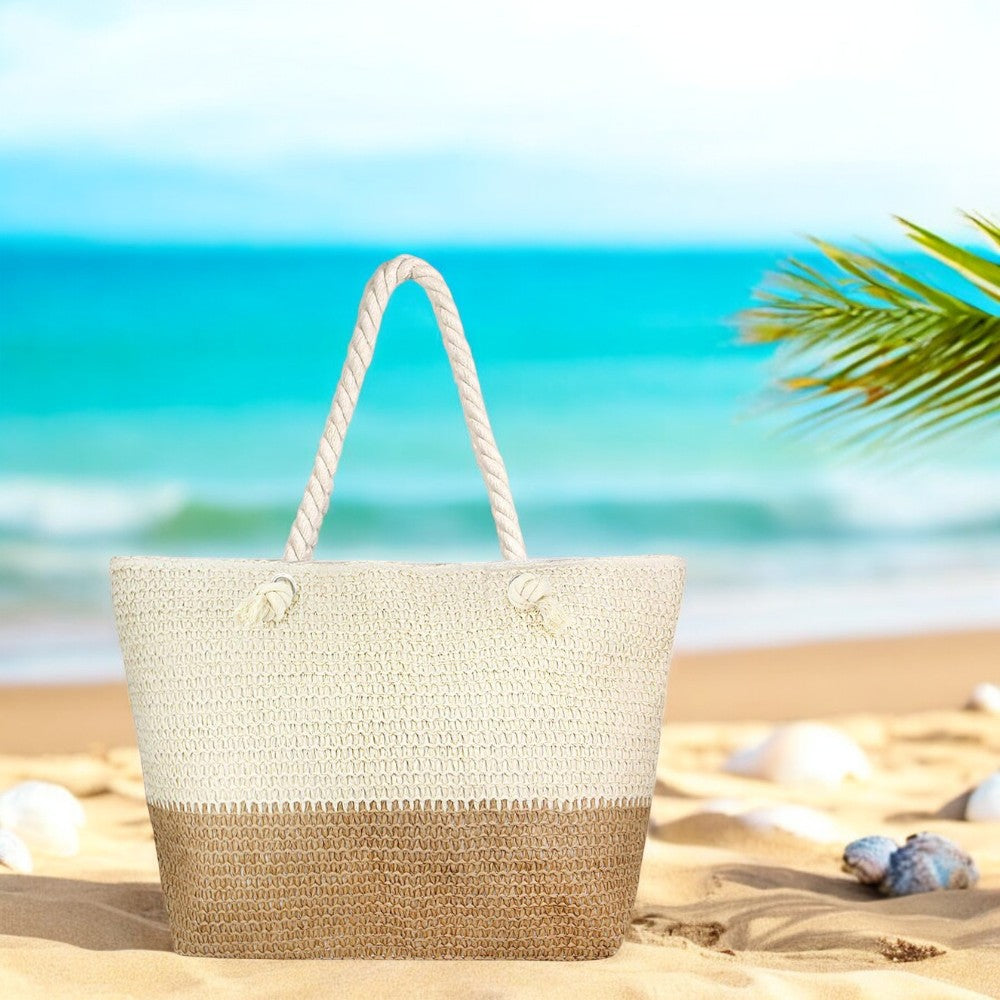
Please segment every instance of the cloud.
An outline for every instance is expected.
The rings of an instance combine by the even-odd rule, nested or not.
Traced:
[[[1000,8],[988,2],[898,4],[847,0],[833,7],[787,2],[617,3],[401,3],[128,3],[67,6],[35,1],[0,5],[0,168],[24,197],[0,196],[0,226],[22,229],[48,189],[24,174],[29,162],[84,195],[120,181],[159,192],[160,204],[120,204],[120,227],[153,232],[174,226],[275,230],[275,205],[303,223],[285,227],[320,234],[353,218],[353,207],[378,201],[377,182],[388,187],[383,201],[421,230],[434,230],[435,207],[442,236],[505,231],[679,236],[698,229],[755,235],[837,223],[868,231],[890,211],[913,211],[934,224],[960,204],[989,209],[1000,170],[1000,131],[993,126],[993,44],[1000,28]],[[68,203],[65,229],[99,226]],[[402,205],[401,189],[425,199],[423,207]],[[392,218],[371,206],[372,231]],[[200,211],[184,222],[184,190]],[[56,202],[70,200],[56,196],[46,215],[57,226]]]

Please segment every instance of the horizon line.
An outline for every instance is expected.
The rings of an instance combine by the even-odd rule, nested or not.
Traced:
[[[160,235],[132,236],[0,232],[0,249],[191,250],[306,250],[333,252],[376,251],[394,253],[412,252],[392,248],[396,243],[408,244],[420,251],[447,252],[566,252],[702,253],[725,252],[766,253],[820,253],[805,234],[790,234],[787,240],[722,238],[688,239],[637,239],[606,237],[578,238],[570,240],[525,237],[517,239],[490,238],[468,239],[406,238],[401,240],[292,238],[275,235],[255,237],[191,237]],[[888,253],[911,252],[920,256],[920,249],[903,239],[898,241],[880,243],[877,249]],[[836,240],[837,245],[863,244],[871,250],[871,239],[855,236]]]

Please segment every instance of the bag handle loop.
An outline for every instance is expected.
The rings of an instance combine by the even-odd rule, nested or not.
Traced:
[[[492,433],[471,351],[452,295],[440,273],[427,262],[410,255],[401,255],[381,265],[368,281],[360,303],[358,317],[307,486],[290,531],[283,558],[290,562],[311,560],[328,509],[346,432],[356,407],[361,387],[373,356],[376,340],[389,299],[397,287],[411,279],[424,289],[435,314],[457,387],[473,450],[486,487],[503,559],[525,561],[526,552],[504,464]]]

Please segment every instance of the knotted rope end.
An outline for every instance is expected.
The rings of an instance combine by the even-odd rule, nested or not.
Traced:
[[[251,597],[237,609],[236,616],[241,623],[249,627],[274,624],[282,620],[287,614],[298,595],[298,586],[291,577],[279,575],[258,586]]]
[[[513,578],[508,587],[508,598],[513,606],[523,611],[536,611],[543,626],[551,635],[559,634],[569,626],[571,619],[564,605],[553,593],[548,581],[531,573],[525,573]]]

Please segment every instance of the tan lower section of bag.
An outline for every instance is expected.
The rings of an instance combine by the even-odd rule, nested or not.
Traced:
[[[649,800],[632,804],[595,804],[579,807],[469,805],[458,807],[322,807],[218,811],[150,806],[169,918],[177,951],[190,955],[254,958],[598,959],[613,954],[620,946],[635,897],[649,811]]]

